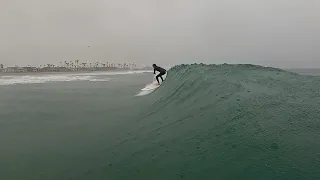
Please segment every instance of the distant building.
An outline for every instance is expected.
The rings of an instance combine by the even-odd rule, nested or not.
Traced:
[[[59,72],[66,72],[70,70],[65,67],[57,67],[55,68],[56,70],[54,71]]]
[[[5,70],[6,73],[14,73],[15,71],[15,67],[7,67]]]
[[[44,67],[42,68],[37,69],[37,72],[67,72],[72,70],[65,67]]]
[[[24,68],[16,67],[9,67],[5,69],[5,72],[8,73],[20,73],[27,72]]]
[[[36,67],[32,67],[28,66],[29,67],[23,67],[20,69],[24,72],[38,72],[38,69]]]

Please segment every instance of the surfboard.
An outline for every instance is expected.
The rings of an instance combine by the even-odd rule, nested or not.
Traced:
[[[153,90],[159,87],[161,84],[160,85],[151,84],[149,85],[148,85],[144,88],[140,90],[146,91]]]
[[[156,82],[158,81],[153,81],[152,83],[148,84],[142,89],[141,90],[145,92],[145,91],[149,91],[152,92],[153,91],[162,85],[162,81],[160,85]],[[163,76],[163,77],[165,81],[167,74],[167,73]]]

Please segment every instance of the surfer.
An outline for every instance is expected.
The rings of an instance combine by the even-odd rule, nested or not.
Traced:
[[[154,71],[154,75],[156,71],[157,71],[161,72],[156,76],[156,79],[159,85],[160,85],[159,78],[158,80],[159,76],[162,80],[163,82],[163,77],[162,76],[166,74],[166,70],[165,69],[160,67],[155,64],[153,64]]]

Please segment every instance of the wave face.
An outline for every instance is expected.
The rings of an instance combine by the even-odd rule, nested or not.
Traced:
[[[168,76],[162,86],[149,95],[142,98],[150,103],[148,107],[131,127],[136,126],[136,132],[130,132],[127,139],[114,149],[122,157],[112,160],[118,163],[126,163],[127,169],[121,169],[127,173],[122,178],[145,179],[286,179],[319,179],[320,151],[320,81],[319,77],[304,76],[278,69],[251,65],[182,65],[176,66],[169,70]],[[108,174],[116,178],[116,169]]]

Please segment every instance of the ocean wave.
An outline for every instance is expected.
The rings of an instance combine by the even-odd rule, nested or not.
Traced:
[[[147,167],[156,172],[162,164],[164,174],[157,175],[157,179],[178,179],[171,172],[172,168],[181,167],[181,177],[187,177],[195,179],[236,179],[240,177],[245,180],[248,175],[256,176],[258,172],[262,172],[263,179],[271,179],[275,177],[279,179],[319,179],[320,175],[318,168],[319,148],[320,91],[320,77],[305,76],[274,68],[250,65],[202,65],[197,64],[193,65],[181,65],[171,68],[166,79],[161,86],[147,96],[139,97],[147,103],[142,109],[135,122],[130,125],[135,127],[136,131],[131,131],[121,145],[112,151],[119,152],[127,152],[127,148],[136,156],[120,154],[128,170],[137,167]],[[141,162],[140,160],[146,156],[152,158],[152,162],[157,162],[158,166],[150,166],[150,161]]]

